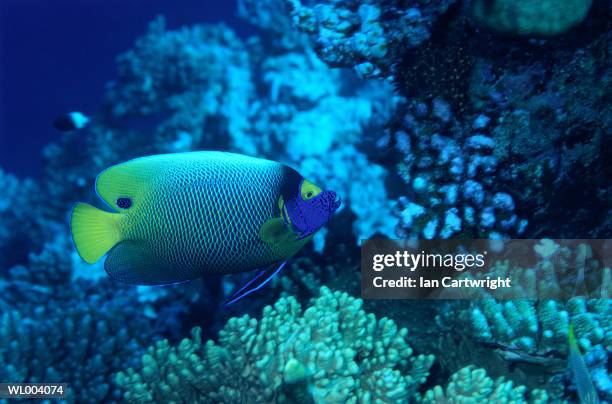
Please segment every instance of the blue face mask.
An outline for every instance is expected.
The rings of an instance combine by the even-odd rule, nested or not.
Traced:
[[[337,194],[332,191],[321,191],[321,189],[307,180],[302,180],[299,184],[298,191],[295,196],[285,201],[283,213],[283,217],[287,225],[292,227],[293,231],[297,233],[300,239],[312,234],[318,230],[328,222],[333,214],[341,205],[341,201],[337,198]]]

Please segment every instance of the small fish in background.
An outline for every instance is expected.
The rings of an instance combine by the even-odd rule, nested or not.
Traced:
[[[83,129],[89,124],[90,120],[87,116],[80,112],[69,112],[69,113],[59,116],[53,121],[53,125],[56,130],[63,132],[69,132]]]
[[[125,283],[143,285],[162,285],[188,281],[210,274],[228,274],[260,269],[253,279],[234,294],[230,304],[262,287],[285,266],[286,261],[303,247],[321,227],[325,225],[340,205],[335,192],[323,191],[291,168],[281,163],[232,153],[206,151],[147,156],[113,166],[99,174],[95,184],[98,195],[109,205],[113,212],[104,211],[85,203],[77,203],[72,210],[70,221],[73,241],[80,256],[88,263],[94,263],[107,253],[104,268],[111,278]]]
[[[579,399],[581,404],[595,404],[599,403],[598,395],[593,383],[590,373],[586,365],[584,358],[581,353],[574,334],[573,324],[570,324],[568,332],[569,353],[568,364],[573,374]]]

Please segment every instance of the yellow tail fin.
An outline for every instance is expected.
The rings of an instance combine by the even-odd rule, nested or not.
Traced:
[[[85,203],[77,203],[74,207],[71,214],[70,223],[73,241],[79,254],[86,262],[91,264],[96,262],[114,246],[121,241],[121,235],[118,220],[121,214],[106,212]]]

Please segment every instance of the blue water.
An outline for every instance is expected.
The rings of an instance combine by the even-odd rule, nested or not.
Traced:
[[[93,112],[98,104],[106,82],[113,77],[115,57],[132,46],[135,39],[157,15],[164,15],[170,29],[190,24],[223,21],[233,26],[241,35],[248,35],[253,29],[237,20],[234,0],[225,2],[182,0],[177,4],[162,0],[110,0],[94,0],[85,2],[77,0],[61,0],[50,2],[34,0],[5,0],[0,3],[0,107],[0,165],[21,176],[35,176],[41,173],[43,165],[40,150],[47,144],[57,139],[58,135],[49,124],[59,115],[69,111]]]

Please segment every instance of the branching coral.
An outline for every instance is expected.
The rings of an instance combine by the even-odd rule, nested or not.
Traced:
[[[129,402],[147,402],[152,400],[202,402],[268,402],[282,398],[296,402],[343,402],[347,401],[366,402],[377,399],[387,402],[405,399],[414,395],[419,385],[424,383],[433,360],[432,356],[414,356],[406,341],[407,330],[398,328],[390,319],[378,319],[362,310],[362,300],[323,287],[320,294],[305,311],[293,297],[282,298],[273,306],[266,306],[260,321],[247,316],[231,319],[220,333],[218,345],[211,341],[202,344],[199,328],[193,330],[191,339],[185,339],[176,347],[170,347],[167,341],[162,341],[151,347],[143,357],[142,370],[138,372],[132,369],[117,374],[117,382],[125,391],[124,398]]]
[[[110,376],[142,352],[141,344],[150,343],[150,331],[148,323],[127,297],[105,300],[100,296],[77,298],[68,302],[54,303],[38,307],[27,312],[14,310],[4,311],[0,319],[0,380],[14,382],[69,382],[68,402],[80,402],[87,400],[94,402],[107,401],[112,402],[119,399],[118,391]]]
[[[545,388],[556,401],[567,395],[559,381],[565,378],[567,385],[573,384],[573,375],[564,377],[569,352],[568,333],[572,324],[579,345],[601,396],[605,397],[610,394],[609,380],[605,371],[612,346],[612,302],[609,298],[610,270],[597,263],[582,243],[573,251],[566,247],[560,247],[549,240],[535,245],[535,251],[544,258],[532,268],[510,268],[507,261],[497,263],[486,275],[493,277],[510,275],[515,289],[511,300],[496,300],[487,292],[468,294],[473,299],[465,302],[454,302],[451,310],[437,312],[436,321],[440,329],[453,335],[458,350],[463,346],[474,352],[473,356],[487,358],[481,365],[498,374],[503,374],[532,387],[537,386]],[[599,289],[591,291],[592,296],[601,296],[605,298],[594,298],[574,297],[566,301],[544,299],[536,300],[537,296],[567,296],[568,292],[580,293],[594,285]],[[463,359],[448,356],[451,368]],[[579,289],[575,284],[579,272],[585,280]],[[570,279],[565,285],[564,276]],[[522,283],[523,274],[528,274]]]
[[[566,354],[568,350],[568,326],[572,323],[579,343],[586,352],[596,345],[601,345],[608,350],[612,350],[612,301],[608,298],[610,294],[610,268],[605,268],[592,257],[591,250],[583,244],[578,246],[575,250],[557,245],[551,239],[535,245],[534,250],[543,257],[533,268],[510,268],[508,261],[498,262],[487,273],[491,276],[506,276],[512,269],[512,280],[521,291],[515,291],[514,300],[501,301],[491,298],[488,292],[471,296],[476,298],[466,310],[460,310],[452,318],[441,315],[438,319],[441,326],[447,319],[452,324],[464,324],[458,328],[460,333],[468,334],[482,342],[494,344],[503,350],[507,350],[508,360],[514,360],[518,352],[527,355],[545,356],[553,353]],[[582,297],[573,297],[566,302],[558,300],[527,300],[527,298],[535,299],[539,296],[571,296],[584,291],[576,288],[577,271],[582,273],[584,287],[591,283],[598,287],[598,291],[590,291],[593,296],[604,297],[596,299],[586,299]],[[569,276],[572,290],[566,291],[563,279]],[[533,275],[524,277],[528,280],[521,283],[521,278],[525,273]],[[515,299],[523,295],[526,299]],[[598,279],[589,280],[596,275]]]
[[[537,389],[530,392],[527,399],[526,386],[514,386],[512,381],[507,381],[502,377],[494,380],[489,377],[484,369],[477,369],[472,366],[468,366],[460,370],[452,375],[449,383],[444,389],[440,386],[436,386],[425,393],[421,402],[425,404],[445,403],[450,404],[459,404],[491,402],[500,403],[529,403],[540,404],[549,403],[546,391]]]
[[[602,344],[608,350],[612,350],[612,332],[610,315],[612,308],[610,299],[592,299],[574,298],[566,303],[550,300],[535,303],[527,300],[518,300],[502,302],[490,299],[486,299],[473,303],[469,309],[459,313],[455,320],[463,325],[460,329],[481,341],[495,344],[507,352],[508,360],[518,359],[521,353],[527,355],[546,355],[552,352],[566,353],[568,348],[567,339],[569,324],[574,324],[576,335],[582,347],[587,350],[595,345]]]
[[[485,366],[496,367],[504,372],[512,373],[513,378],[524,380],[530,374],[536,373],[540,381],[538,385],[547,388],[551,396],[558,400],[564,395],[558,381],[567,368],[566,361],[568,353],[568,330],[571,323],[574,328],[580,348],[584,354],[599,393],[603,396],[610,395],[609,378],[605,371],[612,346],[612,301],[608,299],[587,299],[576,297],[566,302],[551,300],[532,301],[528,300],[516,300],[500,301],[489,298],[472,301],[468,307],[457,306],[451,311],[439,314],[436,320],[441,329],[454,333],[459,338],[465,338],[479,350],[484,349],[494,354]],[[574,383],[573,374],[566,378],[568,386]]]

